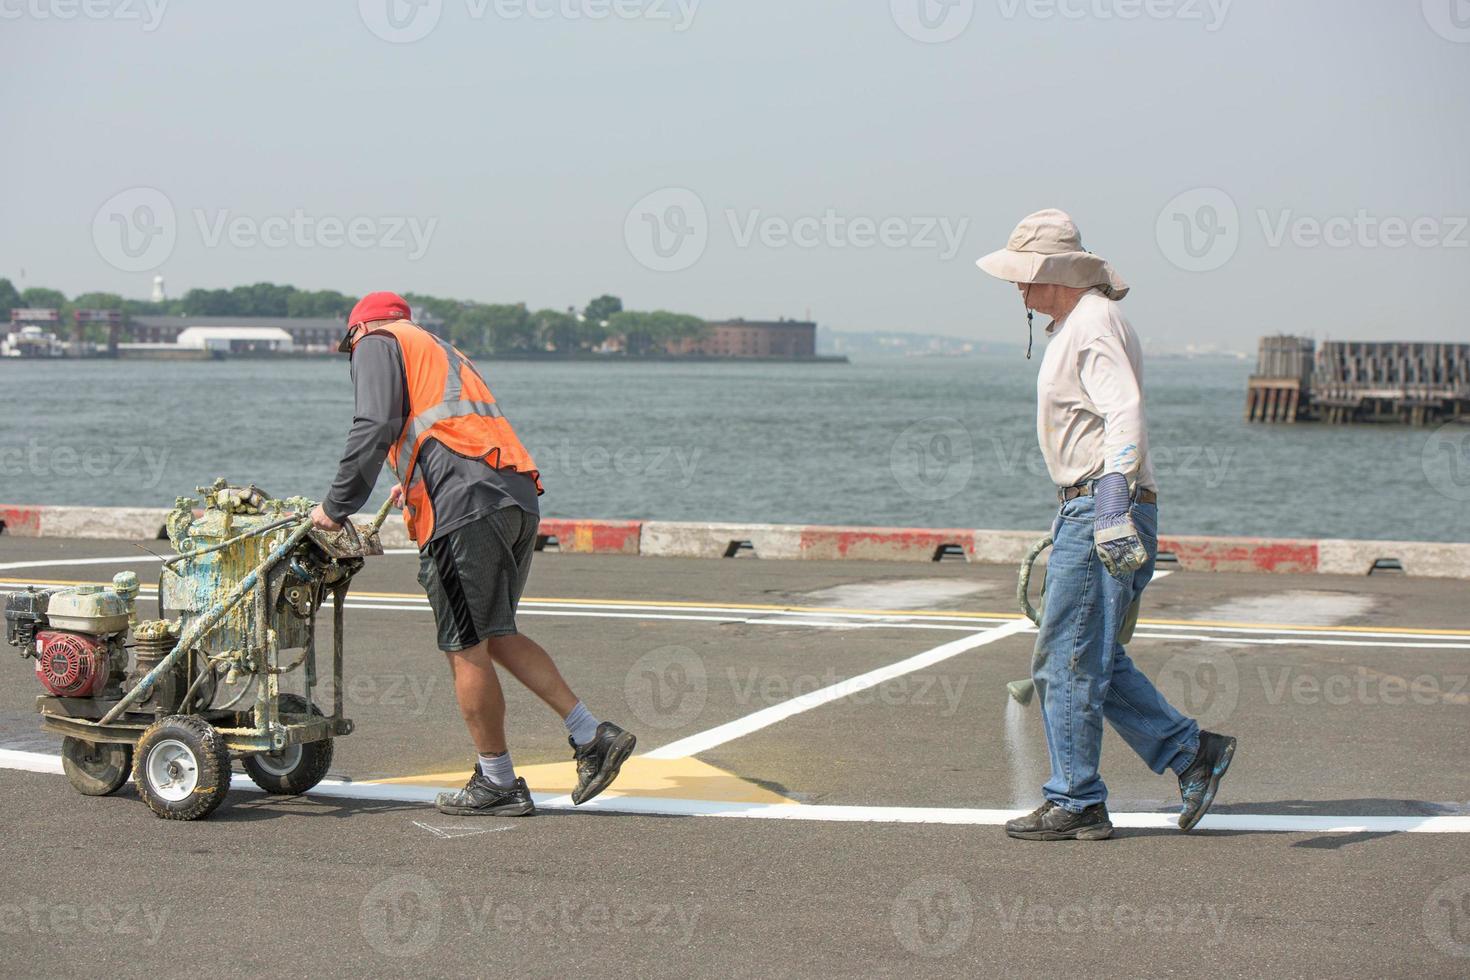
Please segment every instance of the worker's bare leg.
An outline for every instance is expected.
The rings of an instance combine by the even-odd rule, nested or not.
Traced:
[[[578,699],[567,684],[550,656],[538,643],[519,633],[495,637],[486,640],[490,657],[506,669],[523,685],[539,697],[564,720],[577,704]]]
[[[478,752],[482,756],[498,755],[508,751],[504,727],[505,711],[504,695],[487,645],[494,641],[483,641],[464,650],[447,653],[458,703],[464,720]]]

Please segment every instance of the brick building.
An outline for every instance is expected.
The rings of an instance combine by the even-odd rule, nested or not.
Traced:
[[[668,349],[670,354],[719,357],[786,358],[814,357],[816,353],[816,323],[808,321],[787,320],[769,321],[734,320],[708,322],[704,337],[671,342]]]

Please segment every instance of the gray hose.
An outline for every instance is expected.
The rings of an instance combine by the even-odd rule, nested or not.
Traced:
[[[1030,621],[1039,626],[1041,612],[1030,604],[1028,591],[1034,563],[1043,551],[1052,545],[1053,539],[1049,532],[1036,542],[1023,558],[1018,579],[1017,592],[1017,602],[1023,612]]]

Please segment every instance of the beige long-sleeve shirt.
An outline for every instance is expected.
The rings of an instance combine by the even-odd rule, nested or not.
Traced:
[[[1049,339],[1038,377],[1037,437],[1050,477],[1059,488],[1078,485],[1113,471],[1125,474],[1131,487],[1158,490],[1149,457],[1142,387],[1142,350],[1137,336],[1120,311],[1119,304],[1095,290],[1084,295],[1069,315],[1047,327]]]

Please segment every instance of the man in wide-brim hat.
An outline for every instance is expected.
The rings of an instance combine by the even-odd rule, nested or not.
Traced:
[[[1052,316],[1038,379],[1037,432],[1042,453],[1060,502],[1032,671],[1047,735],[1051,769],[1040,808],[1005,825],[1009,836],[1031,840],[1104,839],[1112,833],[1099,766],[1104,718],[1157,774],[1171,768],[1178,775],[1183,803],[1178,826],[1189,831],[1208,810],[1233,754],[1236,739],[1206,731],[1176,710],[1134,664],[1119,639],[1130,609],[1152,578],[1157,547],[1157,487],[1150,462],[1142,386],[1142,351],[1137,337],[1119,307],[1130,289],[1106,261],[1084,250],[1076,225],[1066,213],[1051,208],[1029,215],[1015,228],[1006,246],[979,259],[977,265],[992,276],[1018,284],[1026,309]]]

